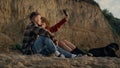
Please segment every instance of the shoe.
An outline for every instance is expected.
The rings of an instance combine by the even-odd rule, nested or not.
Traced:
[[[91,56],[92,58],[93,54],[91,53],[87,53],[87,56]]]
[[[56,57],[59,57],[64,58],[66,57],[62,54],[61,54]]]
[[[83,55],[82,54],[78,54],[78,55],[75,56],[77,57],[82,57]]]

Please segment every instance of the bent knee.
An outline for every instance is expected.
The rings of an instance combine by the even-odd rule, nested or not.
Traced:
[[[62,47],[66,44],[62,41],[59,41],[58,44],[58,46]]]

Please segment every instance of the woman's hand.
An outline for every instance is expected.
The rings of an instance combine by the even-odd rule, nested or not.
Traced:
[[[57,45],[58,45],[58,40],[54,39],[53,40],[54,44]]]

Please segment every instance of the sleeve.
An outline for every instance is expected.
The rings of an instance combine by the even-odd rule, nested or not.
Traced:
[[[34,30],[33,28],[34,33],[38,35],[39,34],[40,35],[46,33],[46,31],[42,28],[38,27],[34,27]]]
[[[55,33],[53,32],[57,32],[60,27],[67,21],[66,18],[63,18],[63,19],[53,26],[51,28],[50,26],[50,30],[49,28],[50,32]]]
[[[38,35],[42,35],[52,38],[50,37],[54,37],[50,32],[40,27],[34,27],[34,33]]]

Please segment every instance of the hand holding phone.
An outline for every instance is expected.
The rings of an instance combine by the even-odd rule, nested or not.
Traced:
[[[64,16],[68,16],[68,15],[65,9],[64,8],[63,13],[66,15]]]

